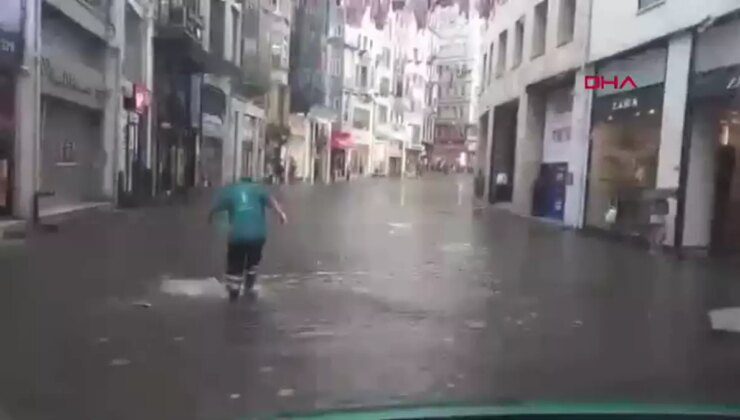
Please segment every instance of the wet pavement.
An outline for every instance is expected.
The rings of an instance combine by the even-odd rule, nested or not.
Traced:
[[[568,231],[491,209],[475,210],[471,196],[471,178],[433,175],[419,180],[361,180],[329,186],[289,186],[278,191],[291,220],[287,226],[272,225],[257,296],[229,304],[217,279],[224,261],[223,229],[206,223],[206,203],[120,211],[100,211],[62,223],[58,233],[32,236],[22,243],[0,242],[0,409],[13,419],[226,419],[283,411],[307,411],[327,408],[464,401],[481,402],[524,400],[740,403],[740,334],[712,332],[707,311],[740,305],[740,278],[735,263],[703,260],[680,261],[668,256],[653,256],[636,247]]]

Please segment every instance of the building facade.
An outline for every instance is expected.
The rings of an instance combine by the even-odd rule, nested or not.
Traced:
[[[446,165],[464,170],[475,165],[475,152],[477,148],[477,102],[475,94],[477,88],[476,65],[478,31],[474,29],[477,22],[477,16],[465,18],[456,7],[437,10],[434,14],[431,26],[437,37],[438,47],[432,63],[432,70],[436,76],[437,113],[434,126],[434,145],[431,158],[432,166],[439,167]]]
[[[584,185],[570,180],[583,178],[588,121],[582,119],[588,115],[587,105],[590,92],[579,88],[582,79],[590,24],[589,18],[590,0],[505,1],[496,0],[494,9],[483,22],[479,54],[482,58],[478,69],[481,86],[478,107],[480,135],[478,154],[486,157],[478,160],[479,167],[486,177],[485,194],[488,201],[521,214],[551,218],[573,226],[579,224]]]
[[[48,0],[36,2],[25,2],[23,70],[16,84],[16,114],[25,116],[17,119],[14,156],[14,197],[12,213],[17,217],[30,218],[34,212],[34,196],[41,192],[48,193],[39,205],[40,215],[48,215],[115,200],[117,174],[122,153],[119,142],[121,107],[122,66],[124,45],[122,26],[124,21],[125,5],[122,1],[72,2]]]
[[[664,245],[722,252],[740,250],[738,176],[735,167],[738,143],[738,93],[737,78],[740,62],[738,10],[740,6],[734,1],[696,2],[654,1],[595,3],[592,14],[592,31],[590,40],[589,63],[594,74],[610,79],[631,77],[635,83],[615,89],[610,86],[595,92],[593,100],[590,149],[583,221],[585,226],[629,236],[646,236],[639,227],[653,222],[655,211],[643,210],[656,191],[665,197],[664,208],[659,211],[665,225]],[[631,28],[619,37],[606,36],[608,32],[619,28]],[[616,216],[611,224],[605,224],[604,213],[611,209]]]

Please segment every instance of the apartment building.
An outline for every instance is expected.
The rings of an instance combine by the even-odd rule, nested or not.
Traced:
[[[403,90],[394,92],[395,109],[401,109],[404,125],[403,129],[405,133],[403,145],[403,153],[401,169],[403,176],[414,175],[418,172],[424,147],[423,143],[425,138],[429,133],[425,129],[426,116],[425,107],[426,98],[430,83],[430,77],[432,69],[432,31],[427,27],[420,27],[413,13],[405,11],[394,18],[391,25],[396,27],[394,45],[396,52],[396,84]]]
[[[476,68],[478,45],[477,16],[465,17],[456,6],[435,11],[430,27],[436,36],[438,45],[432,61],[432,71],[436,77],[435,89],[438,101],[435,105],[437,110],[433,132],[434,145],[431,158],[432,165],[446,164],[465,169],[475,166],[475,153],[477,149],[477,98],[475,94],[478,84]]]
[[[583,174],[588,123],[583,118],[587,115],[588,91],[579,88],[582,77],[589,31],[590,0],[534,0],[516,1],[496,0],[495,11],[483,22],[479,54],[482,58],[478,69],[481,87],[478,105],[480,136],[478,151],[481,158],[478,163],[486,178],[485,194],[489,202],[521,214],[551,218],[569,225],[578,225],[580,216],[579,207],[585,186],[570,180]]]
[[[49,215],[114,201],[116,196],[116,179],[121,155],[119,146],[121,95],[121,71],[123,44],[122,29],[125,2],[44,0],[39,2],[23,2],[23,38],[15,38],[17,51],[23,51],[22,70],[15,74],[15,114],[24,116],[16,119],[13,153],[13,186],[11,215],[29,219],[34,213],[34,198],[37,192],[54,192],[40,201],[40,215]]]
[[[124,3],[124,12],[118,17],[124,21],[116,25],[124,31],[120,34],[122,41],[122,66],[121,89],[123,100],[121,111],[121,131],[119,139],[122,144],[122,157],[118,160],[117,175],[117,194],[119,205],[133,205],[144,197],[151,195],[152,179],[151,175],[152,115],[151,100],[154,81],[152,39],[154,32],[153,8],[149,1],[129,0]]]

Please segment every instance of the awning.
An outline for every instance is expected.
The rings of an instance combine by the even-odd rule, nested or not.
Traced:
[[[344,149],[353,148],[354,144],[350,133],[346,132],[336,131],[332,133],[331,142],[331,149]]]

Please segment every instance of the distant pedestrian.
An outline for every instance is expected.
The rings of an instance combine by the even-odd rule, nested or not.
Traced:
[[[265,208],[270,207],[276,212],[280,219],[281,223],[286,223],[287,218],[278,201],[260,184],[256,183],[249,177],[244,177],[239,181],[220,190],[208,217],[211,222],[214,215],[221,212],[228,212],[229,228],[226,275],[226,283],[230,298],[237,299],[242,289],[251,290],[256,280],[256,268],[261,260],[263,247],[267,237],[267,225],[265,213]]]
[[[294,182],[296,178],[297,167],[297,163],[293,157],[290,157],[289,164],[289,170],[288,172],[289,182]]]

